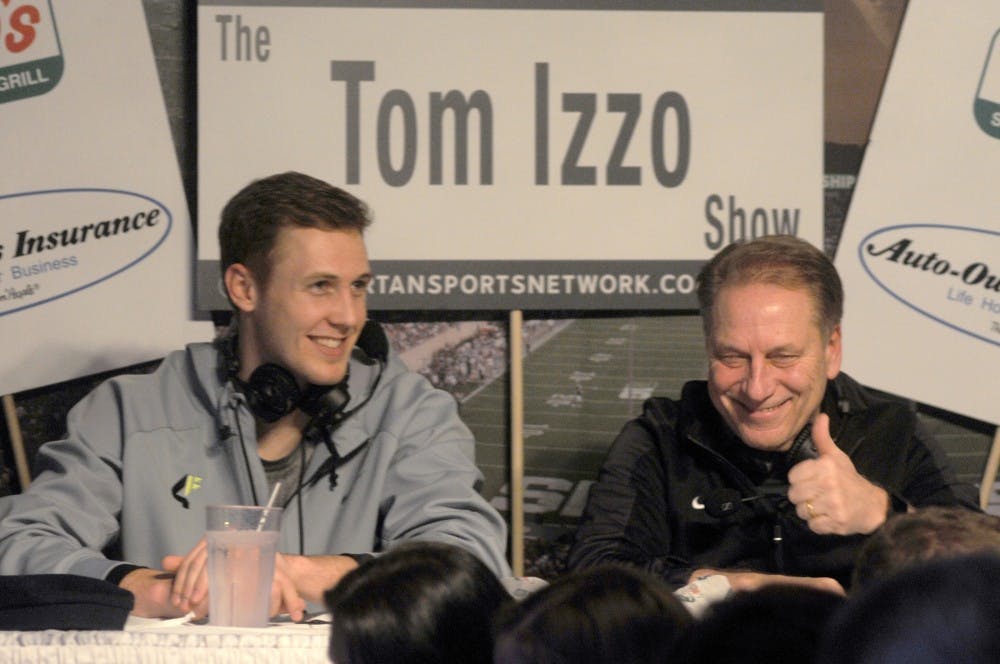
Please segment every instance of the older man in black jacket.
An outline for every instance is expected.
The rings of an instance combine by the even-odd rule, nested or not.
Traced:
[[[928,505],[958,505],[977,510],[974,487],[957,483],[941,452],[906,403],[874,395],[841,372],[843,290],[831,260],[810,244],[789,236],[771,236],[725,248],[702,268],[698,293],[709,361],[708,380],[687,382],[679,400],[654,398],[647,401],[642,415],[627,424],[615,442],[592,490],[570,559],[571,568],[612,561],[625,562],[653,571],[678,587],[709,574],[724,574],[735,590],[753,589],[772,582],[802,583],[841,592],[848,583],[859,545],[893,513]]]

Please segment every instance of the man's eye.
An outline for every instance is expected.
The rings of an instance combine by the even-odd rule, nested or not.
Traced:
[[[317,292],[326,292],[332,289],[333,285],[329,280],[320,280],[322,281],[313,282],[310,286],[310,290]]]

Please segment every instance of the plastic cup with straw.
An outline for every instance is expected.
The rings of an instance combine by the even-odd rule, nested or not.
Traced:
[[[209,618],[212,625],[246,627],[262,627],[267,625],[274,565],[282,508],[276,505],[282,484],[276,482],[266,506],[212,505],[207,506],[207,532],[210,597]]]

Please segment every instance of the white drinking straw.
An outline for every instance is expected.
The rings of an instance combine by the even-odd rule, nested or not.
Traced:
[[[273,507],[281,487],[281,481],[277,481],[274,486],[267,504],[263,512],[262,513],[256,530],[259,532],[262,531],[266,518],[270,511]]]

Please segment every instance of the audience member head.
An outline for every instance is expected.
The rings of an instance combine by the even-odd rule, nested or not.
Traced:
[[[718,293],[723,287],[753,284],[769,284],[792,290],[805,289],[810,294],[817,318],[816,322],[824,337],[828,337],[840,322],[843,313],[844,295],[842,284],[834,265],[822,251],[802,239],[787,235],[773,235],[759,238],[749,242],[732,243],[723,249],[704,265],[698,277],[697,297],[706,338],[711,334],[713,309]]]
[[[853,574],[852,587],[856,589],[912,566],[929,560],[975,553],[994,553],[1000,555],[1000,517],[958,507],[926,507],[913,512],[893,516],[866,541],[859,554]]]
[[[319,179],[298,172],[287,172],[255,180],[236,193],[223,208],[218,233],[220,249],[220,268],[223,276],[231,264],[245,264],[261,283],[266,283],[269,272],[269,255],[275,244],[278,233],[284,227],[302,227],[363,233],[372,220],[367,205],[347,192]]]
[[[584,664],[665,662],[681,633],[693,620],[689,613],[661,580],[639,570],[618,566],[598,566],[559,577],[518,604],[506,607],[498,621],[494,659],[495,664]]]
[[[333,618],[329,655],[336,664],[433,664],[490,663],[493,645],[492,626],[495,612],[511,598],[494,574],[473,554],[456,546],[435,542],[410,542],[399,545],[383,555],[367,561],[348,574],[324,596]]]
[[[862,589],[832,619],[822,641],[817,662],[825,664],[994,664],[1000,656],[1000,593],[996,590],[1000,575],[1000,557],[993,554],[976,554],[938,559],[915,565]]]
[[[737,664],[784,662],[810,662],[818,650],[824,627],[835,612],[846,601],[844,596],[810,587],[787,584],[765,585],[757,590],[738,593],[710,606],[702,617],[685,633],[677,653],[677,661],[693,664],[714,664],[718,662]]]

